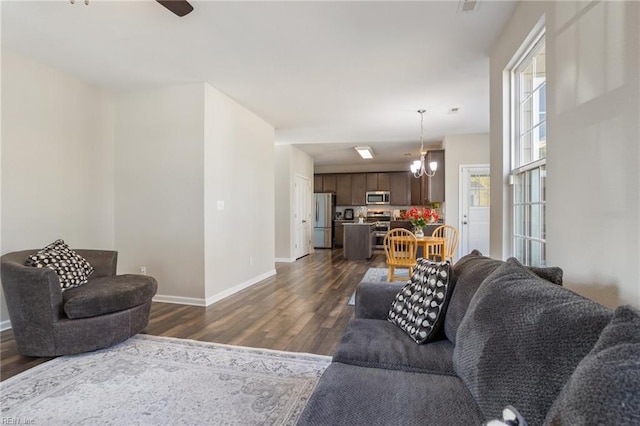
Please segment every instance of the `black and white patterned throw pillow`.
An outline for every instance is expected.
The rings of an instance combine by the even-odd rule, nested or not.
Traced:
[[[29,266],[41,268],[48,268],[54,270],[59,278],[60,283],[62,290],[77,287],[83,284],[87,283],[89,276],[95,271],[88,261],[71,249],[63,240],[59,239],[37,252],[28,257],[25,264]]]
[[[396,296],[388,315],[388,320],[397,325],[403,330],[417,343],[425,343],[434,337],[442,323],[452,288],[450,284],[451,266],[449,262],[436,262],[425,259],[419,259],[410,280]]]

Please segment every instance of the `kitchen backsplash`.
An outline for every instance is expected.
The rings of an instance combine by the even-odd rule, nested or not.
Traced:
[[[398,215],[399,211],[403,210],[407,210],[414,206],[398,206],[387,205],[383,206],[336,206],[336,213],[339,217],[343,216],[344,209],[353,209],[355,218],[357,218],[360,212],[363,212],[366,217],[367,211],[388,212],[392,219],[396,219],[395,215]],[[445,203],[439,203],[439,207],[436,210],[438,214],[441,218],[444,218],[445,206],[444,208]],[[415,207],[422,208],[422,206],[417,206]]]

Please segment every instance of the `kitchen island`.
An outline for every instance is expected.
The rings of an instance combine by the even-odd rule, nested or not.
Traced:
[[[344,248],[343,255],[345,259],[352,260],[365,260],[371,258],[373,254],[373,248],[375,244],[374,240],[375,236],[374,231],[374,225],[371,223],[344,223]]]

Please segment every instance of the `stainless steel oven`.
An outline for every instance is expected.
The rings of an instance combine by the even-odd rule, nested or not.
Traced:
[[[369,216],[367,218],[367,223],[374,223],[374,248],[384,248],[384,238],[389,230],[390,228],[390,216],[381,216],[375,212],[369,212]]]

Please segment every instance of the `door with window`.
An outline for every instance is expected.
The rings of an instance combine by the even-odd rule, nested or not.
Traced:
[[[460,192],[461,196],[460,205],[460,252],[458,258],[470,252],[474,249],[477,249],[485,255],[489,255],[490,229],[490,174],[488,165],[471,165],[467,166],[461,166],[460,173]]]

